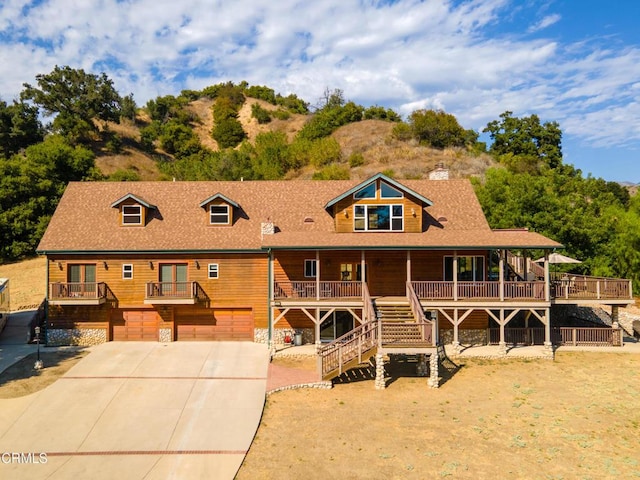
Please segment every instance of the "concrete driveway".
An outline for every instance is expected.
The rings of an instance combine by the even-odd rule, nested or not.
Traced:
[[[233,478],[249,448],[259,424],[264,404],[268,362],[267,346],[245,342],[200,342],[180,343],[112,342],[92,348],[90,353],[55,383],[38,393],[18,399],[0,400],[0,478],[57,479],[93,478],[102,479]]]

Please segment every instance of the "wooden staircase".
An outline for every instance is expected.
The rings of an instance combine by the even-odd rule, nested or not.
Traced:
[[[376,305],[377,318],[383,322],[411,322],[415,321],[413,313],[409,304],[407,303],[387,305]]]

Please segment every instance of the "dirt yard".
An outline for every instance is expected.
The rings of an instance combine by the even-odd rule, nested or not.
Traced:
[[[46,285],[46,260],[44,256],[20,262],[0,265],[0,278],[8,278],[10,291],[10,309],[13,311],[29,308],[36,308],[44,300]]]
[[[0,374],[0,399],[14,398],[28,395],[43,389],[54,382],[88,353],[80,349],[75,348],[53,351],[47,351],[43,348],[40,353],[40,358],[45,368],[39,370],[33,369],[37,359],[37,354],[31,354],[9,367]]]
[[[466,360],[438,390],[428,389],[425,378],[410,377],[398,378],[383,391],[376,391],[371,380],[335,386],[332,390],[305,389],[280,392],[270,396],[255,440],[238,475],[237,479],[314,479],[319,478],[364,479],[446,478],[579,479],[640,478],[640,356],[629,354],[579,352],[557,354],[556,360]]]

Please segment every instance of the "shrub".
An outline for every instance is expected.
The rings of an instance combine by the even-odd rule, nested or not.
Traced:
[[[350,179],[350,170],[346,167],[334,164],[324,166],[320,171],[315,172],[312,177],[313,180],[346,180]]]
[[[358,153],[352,153],[349,158],[348,161],[350,167],[353,168],[358,167],[364,165],[365,161],[363,156],[362,153],[356,152]]]
[[[108,176],[108,181],[116,181],[120,182],[125,181],[140,181],[140,176],[136,171],[129,169],[119,169]]]
[[[271,112],[271,115],[277,119],[282,120],[288,120],[291,116],[291,114],[286,110],[280,108],[276,110]]]
[[[243,129],[241,123],[235,118],[228,118],[218,122],[217,122],[212,131],[212,136],[216,141],[220,148],[232,148],[240,144],[244,138],[246,138],[246,133]]]
[[[391,136],[395,139],[401,141],[407,141],[412,139],[413,135],[411,127],[407,123],[401,122],[394,126],[392,130]]]
[[[257,103],[252,104],[252,117],[256,119],[259,124],[265,124],[271,122],[271,117],[270,112],[262,107]]]

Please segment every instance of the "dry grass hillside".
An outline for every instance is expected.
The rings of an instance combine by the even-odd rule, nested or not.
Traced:
[[[447,149],[443,151],[421,146],[414,142],[401,142],[392,138],[393,123],[377,120],[366,120],[341,127],[332,135],[340,144],[345,165],[352,154],[361,154],[364,160],[363,165],[351,169],[351,178],[360,179],[382,171],[392,172],[396,178],[423,178],[438,163],[442,162],[450,168],[453,177],[466,177],[482,175],[487,168],[494,164],[490,155],[471,156],[463,149]],[[135,125],[131,122],[108,126],[123,139],[122,153],[112,155],[104,148],[98,148],[97,165],[103,173],[108,175],[120,170],[133,170],[144,180],[155,180],[161,177],[154,159],[140,148],[140,129],[150,121],[142,111]],[[273,111],[279,108],[262,100],[248,97],[238,114],[238,118],[248,136],[249,141],[253,142],[258,134],[265,132],[284,132],[290,142],[309,119],[308,115],[292,114],[286,121],[274,118],[268,124],[260,124],[251,115],[252,105],[258,103],[262,108]],[[218,145],[211,135],[213,124],[212,110],[213,100],[203,98],[190,103],[187,109],[199,119],[192,125],[202,144],[213,151],[218,150]],[[315,170],[309,167],[292,176],[298,178],[311,178]]]

